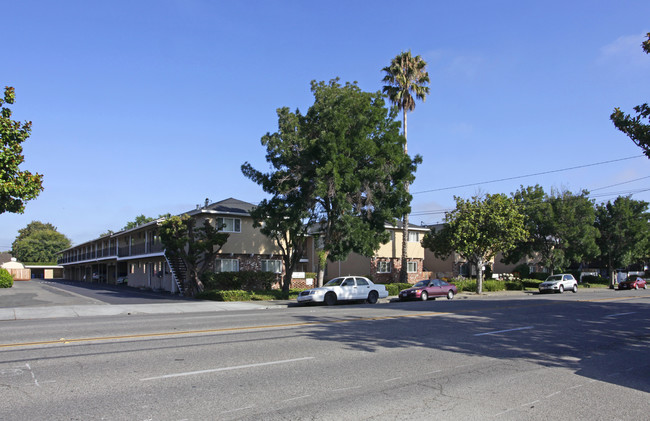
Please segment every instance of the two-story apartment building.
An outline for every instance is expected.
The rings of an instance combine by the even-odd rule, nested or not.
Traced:
[[[403,235],[402,226],[400,222],[396,225],[384,225],[390,234],[390,240],[385,244],[381,245],[378,251],[371,257],[363,256],[352,252],[345,261],[328,262],[327,266],[326,279],[351,274],[355,274],[369,277],[376,282],[385,283],[399,282],[402,265],[402,241]],[[421,244],[422,237],[430,230],[425,227],[414,225],[409,225],[407,274],[409,282],[413,283],[428,277],[428,273],[424,272],[424,263],[425,251]]]
[[[117,283],[126,282],[129,286],[168,291],[174,293],[179,292],[182,269],[165,254],[164,246],[158,234],[158,227],[162,219],[96,239],[68,248],[60,253],[59,264],[64,267],[64,277],[68,279],[96,282]],[[205,205],[184,213],[197,219],[197,226],[207,219],[213,226],[220,226],[222,231],[231,234],[219,253],[214,265],[214,271],[233,271],[248,270],[269,271],[282,274],[283,267],[277,246],[257,228],[253,228],[253,220],[249,213],[256,205],[235,199],[231,198],[218,202]],[[301,263],[305,267],[311,267],[309,260],[306,256]]]

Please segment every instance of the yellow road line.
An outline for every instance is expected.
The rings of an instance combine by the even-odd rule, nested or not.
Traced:
[[[330,320],[268,325],[236,327],[227,328],[154,333],[97,337],[93,337],[70,339],[62,338],[58,340],[0,344],[0,349],[41,345],[66,344],[72,343],[106,341],[115,340],[146,338],[213,333],[235,332],[240,331],[312,326],[340,323],[346,323],[360,321],[392,320],[403,318],[426,317],[494,310],[495,309],[510,309],[526,307],[532,307],[553,305],[565,303],[564,301],[555,301],[546,303],[527,304],[465,310],[457,312],[429,312],[392,316],[364,317],[350,319]],[[608,301],[627,300],[641,298],[650,298],[650,297],[623,297],[605,298],[589,300],[578,300],[578,302],[591,302]]]
[[[215,329],[195,330],[172,332],[151,333],[141,334],[82,338],[70,339],[62,338],[58,340],[0,344],[0,349],[4,348],[21,347],[40,345],[64,344],[84,342],[104,341],[128,339],[171,336],[190,335],[194,334],[215,333],[232,332],[250,330],[258,330],[280,328],[311,326],[339,323],[346,323],[358,321],[369,321],[395,319],[413,317],[422,317],[439,315],[452,314],[447,312],[429,312],[396,316],[361,317],[363,318],[318,321],[269,325],[237,327]]]

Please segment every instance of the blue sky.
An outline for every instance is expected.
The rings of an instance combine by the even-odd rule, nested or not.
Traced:
[[[187,211],[207,198],[216,201],[231,197],[255,203],[265,196],[260,188],[241,174],[240,167],[246,160],[262,171],[267,169],[260,137],[277,129],[276,109],[285,106],[305,112],[312,102],[309,81],[339,77],[344,81],[357,81],[364,91],[381,90],[382,69],[399,52],[410,50],[426,59],[431,80],[429,97],[409,115],[409,153],[424,156],[413,186],[413,223],[442,221],[442,210],[454,208],[454,195],[468,197],[478,193],[511,193],[521,185],[541,184],[545,189],[593,190],[596,201],[612,199],[621,193],[646,189],[649,180],[627,181],[650,176],[650,161],[643,157],[507,181],[429,192],[425,191],[550,171],[641,155],[641,150],[614,128],[608,117],[616,105],[629,113],[633,106],[650,100],[650,57],[639,47],[650,27],[650,1],[412,1],[399,4],[393,1],[301,1],[115,0],[108,2],[23,0],[4,3],[2,32],[4,59],[0,72],[0,85],[16,87],[13,119],[33,121],[33,134],[24,145],[25,161],[22,168],[43,174],[45,191],[20,215],[0,214],[0,250],[9,250],[18,230],[33,220],[52,223],[76,244],[94,238],[109,229],[118,230],[140,213],[149,216]],[[650,192],[638,192],[633,198],[650,201]]]

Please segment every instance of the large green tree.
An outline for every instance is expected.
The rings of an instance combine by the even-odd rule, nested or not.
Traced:
[[[33,221],[24,228],[19,230],[19,234],[12,244],[12,255],[22,262],[39,263],[55,263],[57,259],[57,253],[71,246],[71,241],[63,234],[58,231],[56,227],[49,223],[45,223],[38,221]]]
[[[638,259],[644,258],[646,253],[645,247],[650,237],[650,231],[648,207],[648,202],[634,200],[629,197],[619,197],[613,202],[609,201],[596,207],[596,214],[595,227],[601,232],[597,242],[600,248],[602,259],[607,265],[608,271],[611,275],[610,280],[610,287],[614,288],[615,274],[615,268],[626,266]]]
[[[158,218],[148,217],[143,214],[140,215],[136,216],[134,220],[133,221],[129,221],[122,229],[122,230],[126,230],[131,229],[136,227],[156,220]]]
[[[200,278],[202,274],[212,267],[216,256],[228,239],[229,234],[220,232],[221,227],[216,226],[208,219],[204,219],[197,227],[197,219],[186,214],[179,216],[170,216],[160,223],[158,233],[169,257],[182,259],[187,269],[186,279],[182,280],[187,294],[193,296],[204,290],[204,285]]]
[[[596,243],[599,234],[598,230],[594,227],[595,217],[594,201],[588,197],[590,192],[583,190],[576,194],[568,191],[553,191],[548,199],[551,205],[553,220],[553,232],[552,237],[555,243],[549,266],[552,272],[556,266],[565,267],[571,263],[581,263],[593,259],[599,255],[600,251]]]
[[[492,260],[498,252],[507,251],[513,247],[516,242],[521,241],[527,237],[524,221],[524,216],[520,213],[519,208],[513,200],[502,194],[487,194],[483,197],[475,196],[468,200],[455,196],[456,208],[445,215],[445,223],[440,230],[432,229],[423,240],[423,246],[433,251],[437,257],[444,258],[455,252],[477,267],[477,293],[482,293],[483,277],[483,266]]]
[[[5,87],[4,100],[0,97],[0,214],[7,212],[23,214],[26,202],[37,197],[43,189],[42,184],[42,175],[19,169],[19,167],[24,161],[22,144],[31,134],[32,123],[28,121],[23,123],[11,119],[12,113],[4,104],[13,104],[15,99],[15,92],[13,87]]]
[[[267,149],[267,159],[273,170],[267,174],[258,173],[246,162],[242,168],[244,173],[273,195],[273,199],[278,206],[291,206],[291,212],[284,213],[294,228],[302,222],[310,224],[314,234],[318,236],[322,257],[333,261],[345,259],[351,251],[370,256],[390,237],[384,227],[409,210],[410,196],[403,186],[414,179],[413,174],[421,158],[412,159],[403,153],[404,139],[399,133],[399,123],[395,121],[396,111],[387,108],[382,94],[364,92],[354,83],[340,84],[337,78],[327,83],[313,81],[311,87],[315,102],[304,115],[298,110],[291,112],[286,108],[278,109],[279,131],[262,137],[262,143]],[[322,284],[325,267],[319,267],[318,284]],[[275,218],[274,229],[289,228],[278,225],[280,218]]]
[[[553,226],[553,210],[550,202],[546,194],[540,185],[524,187],[522,185],[519,190],[512,194],[512,198],[519,208],[524,217],[525,225],[528,235],[524,240],[516,242],[513,248],[503,253],[502,263],[510,264],[514,264],[519,262],[526,258],[539,258],[544,262],[548,263],[552,258],[555,245]]]
[[[526,257],[536,259],[552,273],[567,266],[572,262],[579,263],[598,256],[599,252],[596,242],[598,232],[593,225],[595,217],[593,201],[588,198],[588,191],[583,191],[577,194],[566,191],[555,191],[549,196],[538,184],[533,187],[522,187],[511,195],[525,217],[526,230],[530,233],[526,239],[516,242],[511,250],[505,252],[502,261],[506,263],[516,263]]]
[[[616,108],[610,117],[617,129],[624,133],[638,146],[642,148],[646,156],[650,157],[650,107],[647,102],[634,108],[637,116],[633,116],[623,113],[620,108]],[[641,46],[645,53],[650,54],[650,31],[646,40],[642,42]]]
[[[413,57],[409,50],[398,55],[391,61],[390,65],[382,69],[385,74],[383,82],[387,84],[383,87],[383,91],[389,99],[403,114],[404,153],[408,154],[407,139],[407,113],[414,110],[417,99],[425,101],[430,89],[427,85],[430,81],[425,62],[419,55]],[[407,270],[408,254],[408,240],[409,218],[408,213],[403,215],[402,261],[400,278],[402,282],[407,282],[408,278]],[[408,181],[405,185],[407,193],[409,189]]]

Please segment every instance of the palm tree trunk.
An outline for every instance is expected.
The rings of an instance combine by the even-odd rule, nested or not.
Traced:
[[[402,263],[400,275],[400,282],[404,283],[408,283],[408,240],[409,216],[407,212],[403,216],[403,228],[402,251]],[[407,112],[405,108],[403,110],[404,132],[405,143],[404,146],[404,153],[407,154]],[[409,192],[409,183],[405,181],[405,189],[408,194]]]

